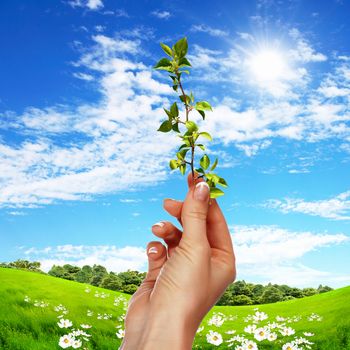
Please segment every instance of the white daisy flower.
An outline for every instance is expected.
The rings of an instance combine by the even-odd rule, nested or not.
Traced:
[[[244,332],[251,334],[253,334],[257,328],[257,326],[255,325],[249,325],[244,328]]]
[[[254,332],[254,338],[259,341],[261,341],[265,339],[266,339],[267,335],[267,333],[265,329],[265,328],[260,327],[262,328],[257,328]]]
[[[302,333],[305,334],[303,335],[309,337],[314,336],[314,334],[310,332],[306,332]]]
[[[84,329],[88,329],[92,327],[91,325],[85,324],[81,324],[80,327]]]
[[[68,328],[72,326],[73,324],[70,320],[61,318],[59,322],[57,322],[57,325],[61,328]]]
[[[65,335],[61,337],[60,336],[59,343],[58,345],[62,348],[66,348],[71,347],[72,343],[72,337],[71,339],[70,335]]]
[[[203,331],[204,330],[204,326],[200,326],[197,330],[196,333],[199,333]]]
[[[76,349],[81,347],[82,346],[82,342],[83,341],[79,340],[76,339],[72,341],[72,348]]]
[[[116,334],[117,337],[120,338],[124,338],[125,334],[125,330],[123,329],[119,329],[117,333]]]
[[[217,332],[210,330],[208,334],[206,336],[207,342],[209,343],[217,346],[221,344],[223,341],[221,334]]]
[[[283,336],[289,336],[295,334],[295,330],[290,327],[285,327],[281,329],[280,332]]]
[[[253,341],[249,340],[247,341],[243,344],[244,348],[244,350],[258,350],[257,344]]]
[[[272,342],[273,341],[277,339],[277,334],[274,332],[270,332],[272,333],[268,333],[266,339]]]
[[[253,321],[255,322],[259,322],[264,320],[268,318],[268,315],[266,313],[257,311],[256,312],[253,316]]]
[[[282,346],[282,350],[298,350],[298,347],[293,343],[287,343]]]

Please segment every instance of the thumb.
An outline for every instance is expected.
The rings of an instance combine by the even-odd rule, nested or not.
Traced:
[[[183,239],[189,239],[197,243],[203,242],[204,238],[207,242],[206,227],[206,223],[209,205],[209,192],[210,192],[208,184],[203,180],[192,186],[191,185],[182,207],[181,217],[183,228]]]

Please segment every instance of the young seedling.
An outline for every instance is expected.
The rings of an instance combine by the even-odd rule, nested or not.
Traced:
[[[175,43],[171,48],[164,43],[160,43],[163,50],[168,57],[161,59],[153,68],[159,70],[163,70],[169,72],[169,77],[171,78],[173,90],[179,94],[179,98],[184,108],[185,116],[184,120],[180,119],[180,112],[176,101],[171,105],[169,109],[164,109],[168,119],[161,123],[158,131],[163,132],[168,132],[172,131],[176,132],[178,137],[183,141],[176,154],[177,159],[170,160],[169,165],[172,170],[178,168],[183,176],[186,171],[186,166],[190,165],[193,178],[195,182],[194,171],[200,174],[196,179],[203,177],[210,188],[210,198],[215,198],[224,195],[224,192],[215,186],[229,187],[224,179],[213,172],[218,163],[218,157],[212,164],[208,155],[204,154],[200,159],[199,163],[200,167],[194,169],[194,160],[195,150],[199,148],[205,152],[205,146],[201,143],[196,142],[201,136],[212,142],[212,137],[208,132],[200,131],[197,124],[189,119],[190,112],[196,110],[205,121],[206,111],[212,111],[211,105],[206,101],[202,101],[196,102],[192,90],[188,96],[184,90],[182,79],[183,74],[190,74],[188,69],[192,67],[189,61],[186,57],[188,50],[188,45],[187,38],[185,37]],[[182,135],[178,124],[183,124],[186,130]],[[185,160],[189,150],[191,150],[190,160]]]

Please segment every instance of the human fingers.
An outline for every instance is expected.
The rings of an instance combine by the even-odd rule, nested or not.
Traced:
[[[180,241],[182,236],[182,232],[174,225],[170,222],[165,221],[161,221],[153,225],[151,229],[154,234],[158,237],[163,239],[167,245],[168,247],[168,255],[171,256],[171,254],[174,248],[177,247]]]
[[[212,198],[210,200],[210,205],[208,210],[207,221],[207,235],[209,243],[211,248],[215,248],[226,252],[233,255],[233,246],[231,237],[226,220],[216,200]],[[187,180],[189,188],[193,187],[193,177],[191,172],[189,172]],[[195,180],[195,184],[201,181],[205,180],[202,178],[197,179],[199,174],[195,172],[194,175]]]
[[[150,283],[154,285],[155,282],[158,276],[160,270],[166,261],[167,259],[166,248],[161,242],[155,241],[153,241],[148,243],[146,250],[148,258],[148,271],[144,280],[145,282]]]
[[[163,207],[167,212],[178,220],[181,225],[182,225],[181,216],[182,207],[183,203],[182,201],[174,200],[175,199],[166,198],[163,202]]]
[[[208,211],[209,203],[209,187],[207,183],[203,181],[201,181],[191,186],[187,194],[184,202],[182,206],[181,214],[181,218],[184,232],[183,237],[185,241],[187,240],[197,244],[203,244],[208,245],[206,230],[206,223]]]

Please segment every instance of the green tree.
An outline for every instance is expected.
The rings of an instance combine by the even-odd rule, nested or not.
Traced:
[[[324,286],[320,285],[317,290],[318,290],[319,293],[323,293],[333,290],[332,288],[328,286]]]
[[[95,265],[97,264],[93,265],[91,278],[89,283],[95,286],[100,286],[101,283],[105,276],[109,274],[108,273],[105,267],[101,265]]]
[[[291,288],[288,294],[289,295],[293,296],[295,298],[302,298],[304,296],[302,290],[301,290],[297,288]]]
[[[233,305],[252,305],[253,303],[252,299],[249,296],[245,295],[237,295],[233,297]]]
[[[141,274],[137,271],[133,271],[129,269],[127,271],[118,273],[118,277],[122,279],[123,283],[123,285],[134,284],[138,286],[140,285],[143,279]]]
[[[271,286],[272,287],[267,287],[264,291],[260,299],[261,303],[263,304],[268,303],[272,303],[277,302],[282,300],[283,296],[283,294],[278,288]]]
[[[112,272],[109,274],[104,276],[104,277],[100,285],[100,287],[116,291],[118,290],[122,290],[122,286],[123,284],[121,278]]]
[[[225,291],[219,299],[216,304],[217,305],[227,306],[230,305],[234,305],[233,302],[233,298],[232,293],[231,291],[226,289]]]
[[[20,269],[24,269],[34,271],[41,271],[40,269],[41,263],[36,261],[32,262],[31,262],[27,260],[18,259],[18,260],[9,263],[8,266],[13,268]]]
[[[48,272],[48,274],[55,277],[64,278],[66,272],[64,268],[62,266],[54,265],[53,265],[51,269]]]
[[[91,266],[87,265],[84,265],[81,269],[81,270],[76,273],[75,276],[75,281],[82,283],[89,283],[92,277],[92,270]]]
[[[129,284],[123,287],[123,292],[126,293],[130,294],[134,294],[138,288],[138,286],[134,284]]]
[[[316,289],[312,288],[304,288],[302,291],[303,295],[306,297],[311,296],[319,293],[318,292]]]

